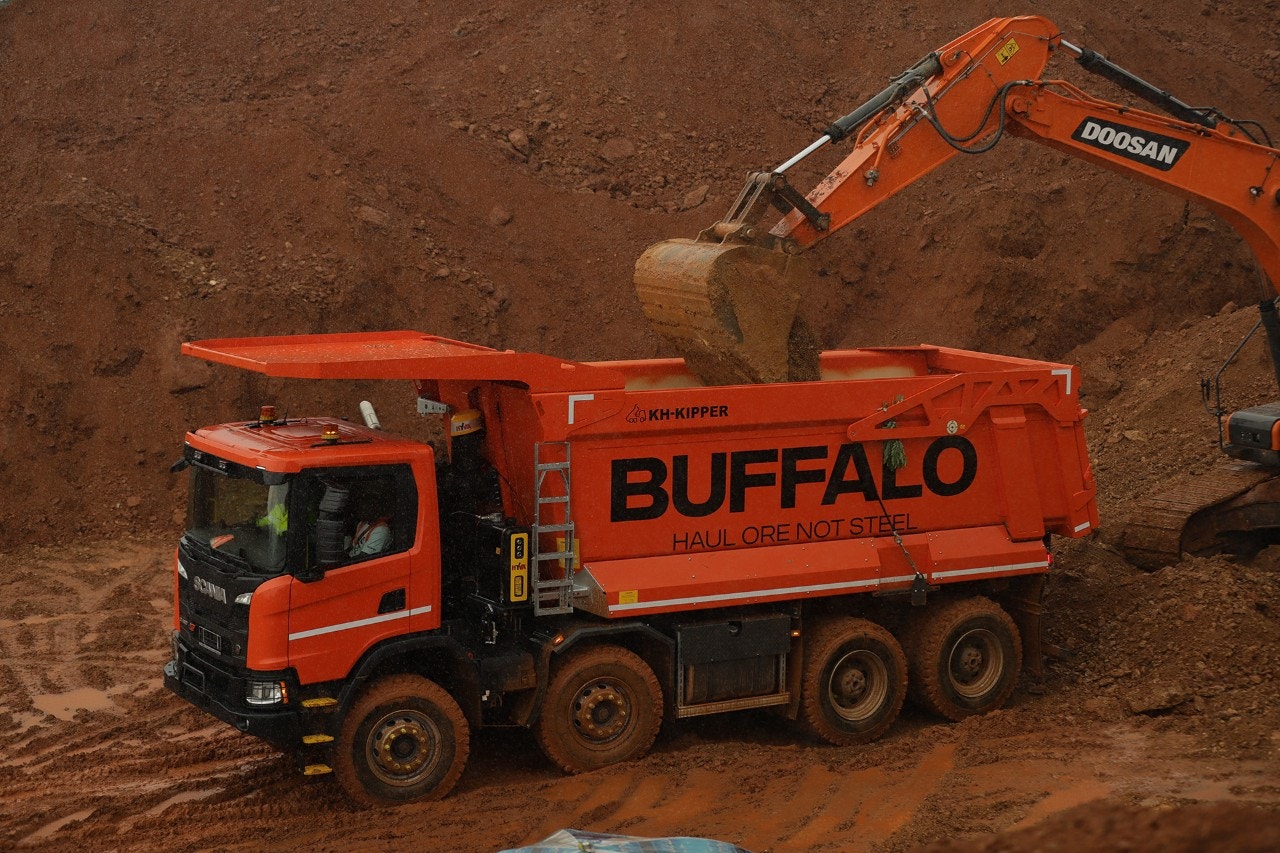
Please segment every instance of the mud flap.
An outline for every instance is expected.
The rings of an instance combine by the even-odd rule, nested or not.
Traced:
[[[1041,682],[1044,678],[1044,646],[1042,634],[1043,601],[1047,575],[1035,574],[1011,579],[1009,591],[999,597],[1018,628],[1022,642],[1023,669],[1034,681]]]

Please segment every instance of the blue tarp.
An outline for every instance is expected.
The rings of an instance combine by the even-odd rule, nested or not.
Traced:
[[[507,850],[500,853],[751,853],[743,848],[723,842],[700,838],[684,837],[644,838],[596,833],[570,829],[556,832],[537,844]]]

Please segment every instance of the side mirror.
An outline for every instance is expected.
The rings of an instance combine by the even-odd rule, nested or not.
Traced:
[[[315,526],[317,539],[316,544],[317,561],[320,571],[315,580],[322,576],[324,570],[342,564],[347,557],[344,539],[346,525],[345,512],[348,505],[350,494],[348,489],[327,485],[318,508],[318,516]]]

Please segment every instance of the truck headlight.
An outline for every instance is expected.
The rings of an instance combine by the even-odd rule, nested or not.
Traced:
[[[283,682],[273,681],[247,681],[245,700],[247,704],[260,706],[265,705],[279,704],[284,702],[286,694]]]

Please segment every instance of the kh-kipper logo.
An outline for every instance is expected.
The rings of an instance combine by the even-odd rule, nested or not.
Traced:
[[[658,421],[670,421],[691,420],[707,418],[720,418],[728,416],[728,405],[700,405],[677,407],[663,407],[645,408],[635,405],[625,418],[630,423],[642,423]]]

